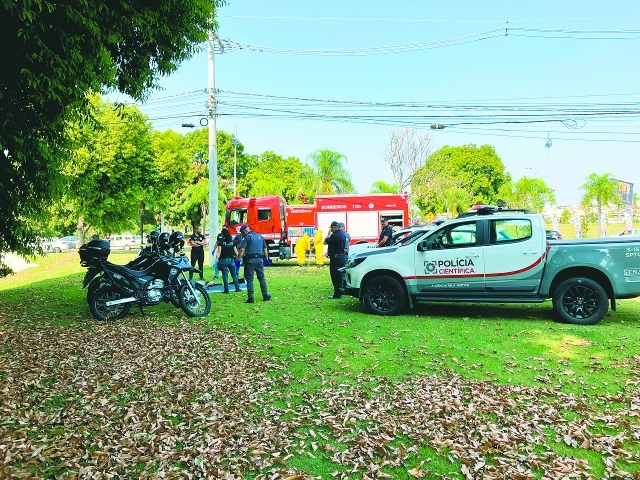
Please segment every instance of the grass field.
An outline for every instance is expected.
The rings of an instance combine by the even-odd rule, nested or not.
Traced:
[[[204,319],[190,319],[167,303],[109,324],[92,320],[80,282],[84,273],[74,252],[37,258],[38,265],[0,281],[0,477],[27,478],[351,478],[516,478],[640,478],[640,301],[624,300],[597,325],[581,327],[556,323],[550,302],[534,305],[424,304],[405,316],[381,317],[366,314],[356,299],[327,300],[331,290],[328,269],[302,268],[283,261],[266,270],[273,301],[245,305],[246,293],[212,294],[212,313]],[[124,264],[134,255],[114,252],[109,260]]]

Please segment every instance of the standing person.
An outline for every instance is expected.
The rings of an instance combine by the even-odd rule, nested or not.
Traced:
[[[334,290],[334,294],[328,297],[330,299],[339,299],[342,295],[342,272],[338,270],[345,266],[347,257],[344,253],[345,237],[344,233],[338,226],[338,222],[333,221],[330,226],[331,234],[325,238],[324,242],[328,247],[328,256],[330,259],[330,274]]]
[[[254,303],[254,287],[253,282],[255,273],[258,279],[263,299],[265,302],[271,300],[271,296],[268,292],[267,284],[264,274],[264,259],[268,258],[268,252],[266,243],[262,236],[250,230],[248,224],[243,224],[240,229],[242,237],[238,249],[238,258],[244,260],[244,276],[247,287],[248,297],[245,303]]]
[[[308,233],[304,233],[303,237],[300,238],[296,244],[295,249],[297,260],[298,266],[303,267],[306,265],[306,255],[310,248],[310,241]]]
[[[323,239],[322,232],[319,228],[315,233],[314,240],[315,255],[316,259],[317,268],[323,268],[324,264],[323,249]]]
[[[194,266],[197,264],[200,271],[200,280],[204,280],[203,274],[204,260],[204,248],[207,244],[206,238],[203,234],[203,230],[201,226],[197,226],[193,235],[189,239],[189,243],[191,246],[191,265]],[[193,276],[192,270],[189,274],[189,279],[192,280]]]
[[[220,253],[218,248],[224,240],[223,236],[221,231],[217,236],[215,244],[211,251],[212,259],[212,264],[214,271],[214,280],[218,280],[220,272],[219,265],[219,261]],[[223,229],[226,229],[226,226],[223,226]]]
[[[224,288],[223,293],[229,294],[228,273],[231,271],[233,283],[234,283],[236,292],[240,291],[237,269],[236,270],[235,259],[238,255],[238,251],[231,235],[224,225],[218,237],[216,253],[218,260],[218,265],[222,272],[222,277]]]
[[[345,237],[344,253],[348,256],[351,238],[349,234],[346,231],[346,227],[344,223],[339,221],[338,225],[339,229],[344,233]]]
[[[392,228],[389,224],[387,217],[382,217],[381,222],[382,226],[378,242],[376,246],[378,248],[387,246],[391,245],[392,241],[392,236],[393,232]]]

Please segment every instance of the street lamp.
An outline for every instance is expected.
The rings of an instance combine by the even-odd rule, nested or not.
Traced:
[[[233,193],[234,197],[236,196],[237,182],[237,147],[239,143],[236,137],[235,133],[233,133],[231,141],[234,148],[234,174]]]

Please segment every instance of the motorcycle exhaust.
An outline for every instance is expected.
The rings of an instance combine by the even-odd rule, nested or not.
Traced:
[[[126,298],[115,300],[105,302],[105,306],[109,307],[114,305],[126,303],[131,303],[136,301],[137,300],[133,297],[130,297]]]

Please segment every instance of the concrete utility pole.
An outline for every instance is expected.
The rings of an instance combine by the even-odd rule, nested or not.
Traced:
[[[215,43],[216,39],[213,32],[210,29],[208,44],[208,104],[209,148],[209,231],[210,235],[209,240],[210,254],[214,251],[215,240],[217,236],[218,220],[218,193],[217,170],[216,103],[215,90],[215,66],[214,59]],[[211,265],[214,257],[210,257]]]

